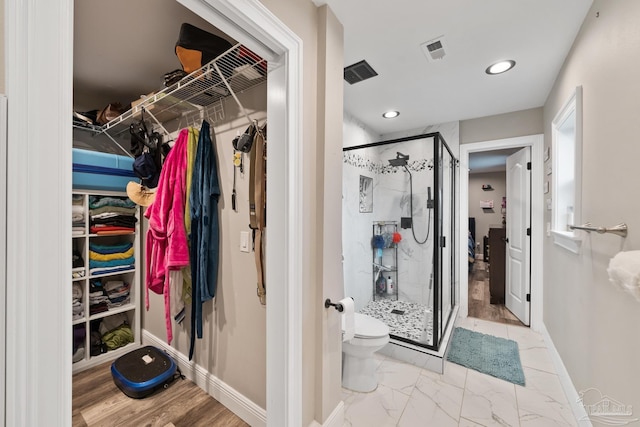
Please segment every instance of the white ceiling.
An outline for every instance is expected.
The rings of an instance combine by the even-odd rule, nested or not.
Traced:
[[[506,159],[512,154],[521,149],[519,148],[511,148],[507,149],[469,153],[469,174],[473,174],[493,172],[506,172]]]
[[[592,2],[588,0],[420,0],[381,1],[361,0],[314,0],[317,5],[328,3],[344,27],[345,50],[344,57],[345,67],[365,59],[379,75],[351,86],[345,82],[345,110],[380,135],[414,129],[434,124],[480,117],[542,106]],[[446,56],[437,62],[428,62],[419,45],[444,35]],[[489,76],[484,70],[493,63],[504,58],[517,61],[514,69],[501,75]],[[398,110],[401,114],[397,119],[382,119],[381,114],[387,110]]]
[[[555,78],[593,0],[406,0],[390,2],[365,0],[314,0],[316,4],[328,3],[345,27],[345,66],[366,59],[380,75],[351,86],[345,82],[345,110],[380,135],[414,129],[429,125],[543,106]],[[74,87],[74,109],[81,111],[100,108],[112,102],[128,103],[142,95],[162,88],[164,73],[180,68],[174,49],[181,23],[187,22],[230,39],[173,0],[82,0],[75,2]],[[421,43],[445,35],[446,57],[434,63],[427,61],[420,47]],[[495,76],[485,75],[485,68],[496,60],[512,58],[518,63],[510,72]],[[382,118],[380,114],[389,109],[400,110],[400,117],[391,120]]]

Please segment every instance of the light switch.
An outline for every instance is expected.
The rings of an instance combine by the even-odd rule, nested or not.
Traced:
[[[241,231],[240,236],[240,251],[243,252],[249,252],[249,232],[245,231]]]

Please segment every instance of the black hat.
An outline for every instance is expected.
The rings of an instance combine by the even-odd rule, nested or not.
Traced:
[[[134,160],[133,167],[134,173],[141,179],[144,186],[148,188],[153,188],[157,187],[160,172],[157,167],[153,157],[150,153],[144,152]]]

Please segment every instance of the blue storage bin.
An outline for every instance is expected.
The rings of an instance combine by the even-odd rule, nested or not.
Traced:
[[[129,181],[134,180],[139,180],[133,172],[133,159],[127,156],[123,156],[73,148],[72,156],[73,162],[73,170],[72,183],[74,189],[103,190],[124,192]]]

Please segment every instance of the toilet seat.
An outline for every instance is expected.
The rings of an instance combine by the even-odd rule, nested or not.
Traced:
[[[354,322],[355,338],[366,339],[372,339],[388,337],[389,333],[389,327],[381,321],[370,316],[358,313],[354,313]],[[345,320],[343,315],[342,322],[342,332],[344,332],[345,324]]]

